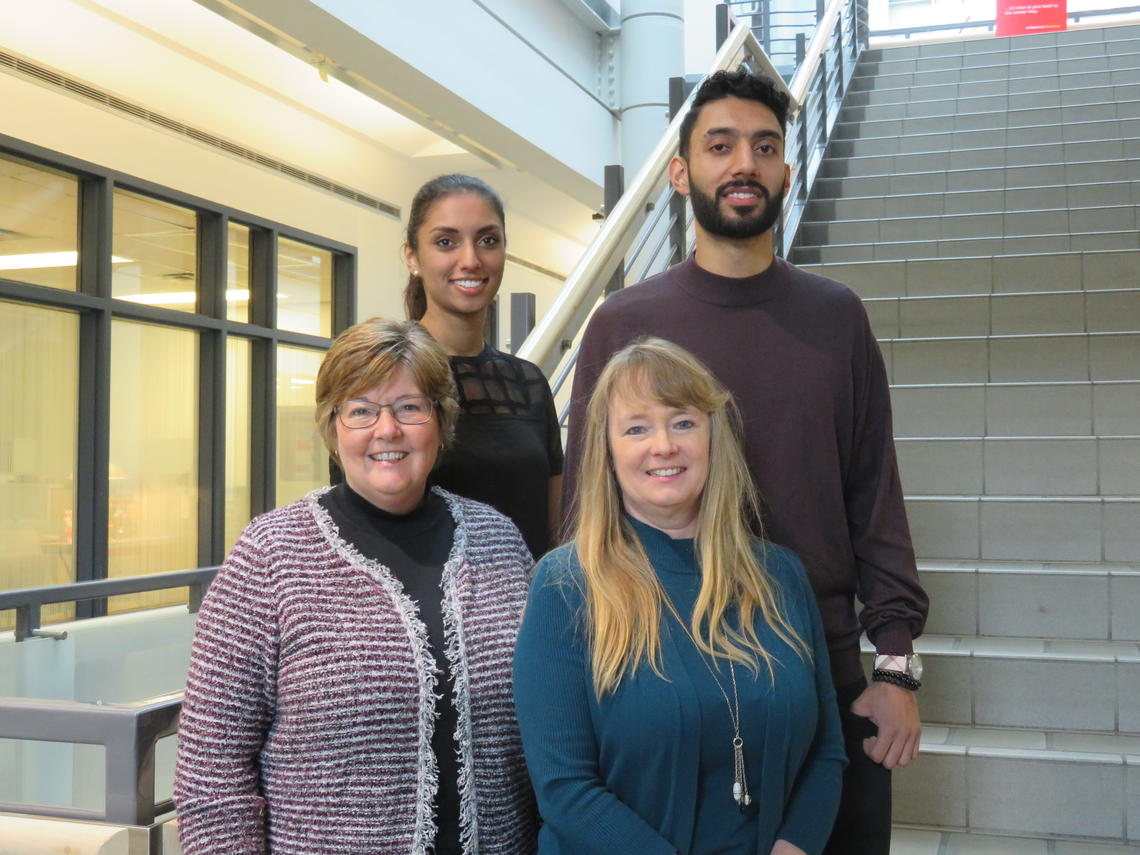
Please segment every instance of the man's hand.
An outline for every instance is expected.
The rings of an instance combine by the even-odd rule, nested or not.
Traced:
[[[916,693],[886,682],[872,682],[852,704],[851,711],[855,714],[869,719],[878,727],[878,735],[863,740],[864,752],[876,763],[880,763],[887,769],[908,765],[918,754],[921,730]]]

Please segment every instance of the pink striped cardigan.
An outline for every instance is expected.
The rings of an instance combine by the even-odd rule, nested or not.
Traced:
[[[363,557],[342,538],[313,492],[304,499],[254,519],[241,536],[209,590],[199,613],[180,725],[175,791],[183,853],[187,855],[425,853],[434,840],[437,767],[431,744],[437,683],[435,663],[414,604],[384,567]],[[515,526],[491,507],[435,489],[445,498],[456,522],[454,545],[443,572],[443,609],[448,659],[455,682],[460,760],[461,834],[466,855],[522,855],[535,851],[535,813],[513,709],[511,685],[512,650],[526,595],[532,560]]]

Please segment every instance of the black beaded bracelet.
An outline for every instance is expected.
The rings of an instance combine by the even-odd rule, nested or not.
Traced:
[[[878,682],[887,682],[912,691],[918,690],[921,686],[921,682],[910,675],[900,672],[875,669],[872,673],[872,680]]]

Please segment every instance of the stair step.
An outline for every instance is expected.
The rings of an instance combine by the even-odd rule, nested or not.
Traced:
[[[1070,290],[1080,285],[1086,290],[1135,288],[1140,282],[1140,250],[1061,252],[953,258],[815,263],[800,264],[804,269],[845,283],[865,298],[1038,292],[1046,290]]]
[[[990,212],[854,219],[833,222],[803,221],[797,234],[804,247],[830,245],[914,241],[934,241],[970,238],[985,239],[1027,237],[1062,234],[1088,234],[1136,231],[1140,224],[1140,206],[1134,204],[1120,205],[1104,204],[1096,207],[1078,208],[1051,207],[1043,210]]]
[[[1004,110],[987,103],[977,110],[964,109],[962,104],[951,102],[913,102],[917,105],[912,112],[908,107],[911,102],[874,106],[853,106],[849,104],[841,109],[833,133],[833,139],[846,140],[862,136],[881,137],[896,133],[900,135],[961,132],[1004,129],[1012,133],[1016,141],[1023,130],[1055,126],[1056,113],[1041,114],[1040,109],[1060,110],[1065,123],[1134,119],[1140,107],[1140,84],[1122,84],[1063,91],[1048,97],[1048,102],[1032,107],[1006,103]],[[1050,121],[1041,121],[1043,115],[1049,116]]]
[[[962,560],[999,560],[1140,563],[1140,497],[1034,496],[964,496],[908,495],[905,500],[912,539],[918,555],[925,559]]]
[[[1033,253],[1076,252],[1103,250],[1130,250],[1140,248],[1140,233],[1133,227],[1124,230],[1044,233],[1033,235],[986,237],[953,237],[923,240],[896,240],[888,242],[860,242],[794,246],[789,259],[796,265],[866,261],[966,258],[982,255],[1020,255]]]
[[[1097,42],[1119,43],[1140,37],[1140,26],[1129,23],[1121,24],[1107,23],[1103,25],[1073,28],[1063,31],[1013,37],[995,38],[989,35],[976,37],[956,38],[902,45],[876,46],[863,52],[862,59],[868,62],[903,59],[926,59],[939,57],[987,54],[1008,54],[1014,57],[1022,52]]]
[[[1055,733],[925,725],[921,754],[909,767],[894,770],[894,818],[896,822],[984,832],[1092,838],[1099,842],[1120,844],[1140,842],[1140,758],[1129,742],[1107,743],[1076,737],[1057,739]]]
[[[1060,93],[1048,91],[944,100],[903,100],[871,103],[846,102],[837,117],[841,123],[893,120],[931,120],[931,131],[937,131],[943,120],[952,119],[952,130],[1026,127],[1066,121],[1083,121],[1098,118],[1136,118],[1138,83],[1113,83]],[[1115,116],[1106,115],[1105,105],[1115,105]]]
[[[922,59],[904,59],[859,61],[849,86],[856,91],[885,88],[915,87],[951,83],[984,83],[989,81],[1030,78],[1042,64],[1052,64],[1056,72],[1067,74],[1095,72],[1101,69],[1083,64],[1088,59],[1095,63],[1107,59],[1109,69],[1123,67],[1125,63],[1137,64],[1140,53],[1140,38],[1112,42],[1089,42],[1057,48],[1040,48],[1023,51],[963,54]]]
[[[881,339],[880,345],[887,363],[890,382],[900,384],[935,383],[1088,380],[1140,380],[1140,333],[1134,332],[1074,333]]]
[[[915,494],[950,496],[1140,496],[1140,437],[1103,438],[1099,437],[1017,437],[895,439],[903,486]]]
[[[886,74],[909,71],[951,71],[955,68],[987,67],[1002,63],[1012,65],[1061,59],[1077,59],[1082,57],[1133,53],[1137,44],[1138,36],[1118,34],[1101,39],[1097,33],[1104,33],[1107,27],[1065,31],[1065,36],[1075,36],[1075,41],[1046,44],[1027,44],[1023,35],[1015,39],[995,39],[990,36],[975,39],[953,40],[871,48],[862,52],[854,73],[863,76],[879,72]]]
[[[1129,436],[1140,432],[1140,382],[1118,381],[1076,381],[1069,382],[985,383],[896,385],[891,387],[894,432],[897,439],[948,436]]]
[[[1140,281],[1135,288],[1116,290],[1061,290],[988,295],[953,295],[863,298],[875,335],[884,339],[936,336],[974,336],[1128,331],[1140,329]]]
[[[956,562],[925,560],[919,562],[920,577],[932,603],[925,631],[936,635],[985,636],[1101,640],[1140,642],[1140,616],[1130,604],[1140,601],[1140,564],[993,562]]]
[[[1136,848],[1131,846],[1089,841],[1050,839],[1004,835],[1000,836],[959,832],[945,832],[937,829],[895,826],[892,831],[890,855],[1136,855]]]
[[[1043,92],[1056,96],[1061,91],[1098,86],[1124,85],[1140,82],[1140,52],[1127,53],[1075,59],[1027,62],[1003,66],[979,66],[954,70],[939,70],[855,77],[844,101],[845,106],[866,106],[913,101],[970,101],[1008,95],[1013,106],[1013,97]],[[1034,99],[1028,99],[1023,106],[1043,106]],[[1054,100],[1045,103],[1061,103]]]
[[[1140,642],[934,635],[924,635],[914,641],[914,650],[922,655],[924,670],[920,700],[923,721],[970,728],[1037,728],[1053,731],[1080,731],[1080,734],[1057,734],[1053,741],[1034,730],[1032,742],[1024,737],[1019,747],[1041,751],[1065,744],[1068,750],[1129,752],[1140,755]],[[870,668],[875,650],[863,640],[863,663]]]
[[[1109,161],[1140,156],[1140,119],[1085,124],[1095,130],[1096,138],[1091,140],[1039,145],[993,145],[988,147],[959,149],[947,148],[948,142],[944,136],[941,150],[892,154],[849,156],[829,156],[820,167],[819,178],[851,178],[941,171],[974,170],[982,168],[1043,166],[1055,170],[1052,184],[1066,165]]]
[[[1112,115],[1102,118],[1090,118],[1079,121],[1067,121],[1062,125],[985,128],[957,131],[950,129],[909,133],[905,135],[890,134],[876,135],[865,131],[855,138],[831,138],[827,152],[829,159],[950,151],[983,150],[998,147],[1011,149],[1016,162],[1038,162],[1028,157],[1038,157],[1040,152],[1067,143],[1110,141],[1118,143],[1135,135],[1140,126],[1140,118],[1119,119]]]
[[[833,198],[814,195],[804,213],[804,222],[839,222],[860,219],[1038,211],[1060,207],[1068,209],[1104,206],[1140,205],[1140,180],[1070,185],[1054,184],[1040,187],[1008,189],[977,189],[942,192]]]
[[[1099,183],[1125,182],[1140,180],[1140,159],[1123,159],[1095,160],[1090,161],[1024,165],[982,166],[959,163],[956,169],[925,170],[857,176],[819,176],[813,189],[813,198],[844,198],[860,196],[905,195],[920,193],[935,193],[968,190],[999,190]]]

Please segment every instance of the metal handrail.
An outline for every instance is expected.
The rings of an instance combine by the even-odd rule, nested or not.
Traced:
[[[146,826],[174,808],[171,799],[155,800],[155,745],[159,739],[173,735],[176,731],[183,694],[177,692],[131,704],[101,704],[73,701],[0,697],[0,738],[100,745],[104,747],[104,806],[102,811],[24,803],[0,802],[0,812],[42,815],[79,820],[108,822],[121,825]]]
[[[40,629],[40,612],[43,605],[93,600],[113,596],[185,587],[190,588],[189,611],[197,611],[206,590],[220,567],[205,567],[194,569],[141,576],[85,581],[60,585],[21,589],[0,592],[0,611],[16,610],[15,640],[19,642],[31,637],[48,637],[60,640],[67,637],[65,633]]]
[[[838,102],[852,73],[860,46],[855,35],[853,0],[830,0],[817,24],[789,87],[748,27],[736,25],[718,51],[709,73],[748,63],[775,79],[790,95],[787,156],[792,163],[793,189],[785,199],[781,250],[789,248],[838,108]],[[552,305],[519,348],[518,355],[538,364],[547,376],[555,380],[552,386],[556,396],[570,374],[578,353],[572,342],[631,245],[637,240],[639,253],[648,240],[646,221],[647,207],[664,183],[664,199],[673,195],[666,176],[667,165],[678,149],[679,129],[692,100],[691,93],[617,204],[612,209],[595,238],[572,271]],[[844,12],[850,8],[851,38],[844,44]],[[800,126],[794,134],[791,126],[798,122]],[[644,268],[650,270],[654,256]],[[652,207],[663,207],[660,199]]]

